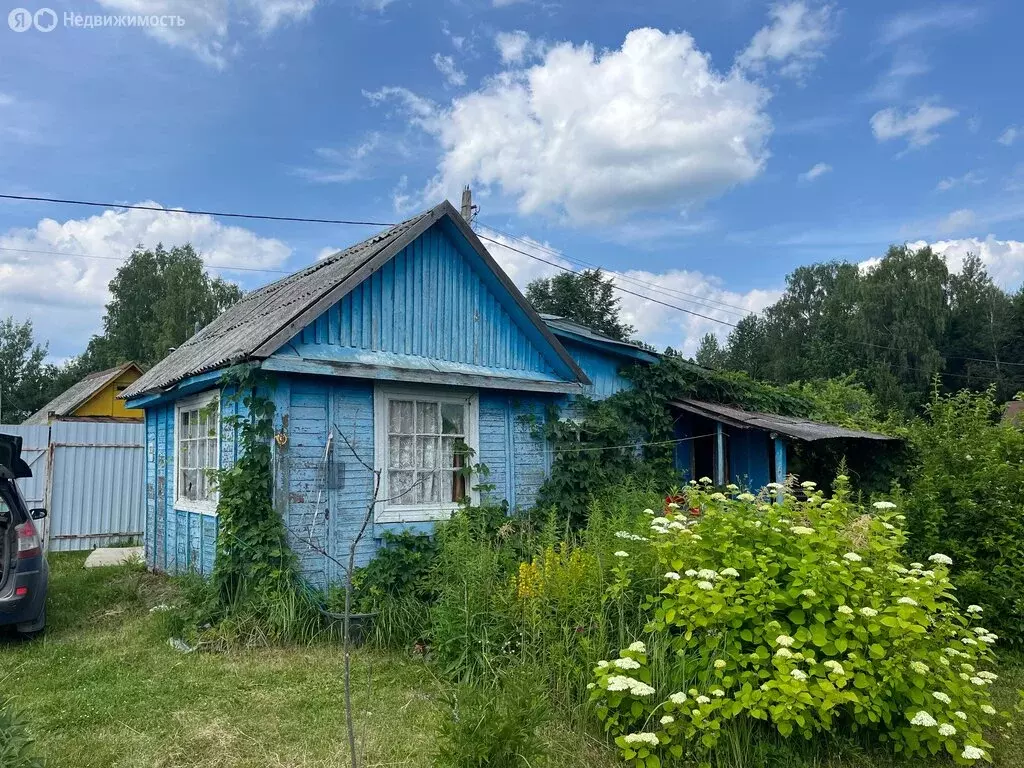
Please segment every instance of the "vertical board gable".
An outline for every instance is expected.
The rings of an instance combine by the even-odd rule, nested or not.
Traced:
[[[434,225],[296,335],[276,355],[297,355],[302,358],[386,364],[401,367],[401,356],[432,359],[482,368],[498,373],[568,380],[551,361],[558,356],[510,295],[462,238],[449,233],[443,224]]]

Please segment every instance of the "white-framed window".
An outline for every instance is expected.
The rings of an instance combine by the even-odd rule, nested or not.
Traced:
[[[475,455],[478,450],[478,398],[475,392],[449,389],[395,388],[380,386],[375,389],[375,467],[381,471],[381,485],[375,517],[378,522],[418,522],[447,518],[458,506],[460,501],[468,496],[475,503],[477,499],[467,469],[469,464],[476,463]]]
[[[215,514],[218,499],[210,472],[219,469],[220,403],[219,392],[213,391],[180,400],[176,402],[174,427],[175,441],[175,508],[207,514]]]

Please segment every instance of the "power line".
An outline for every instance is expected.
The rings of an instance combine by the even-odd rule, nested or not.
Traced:
[[[0,193],[0,199],[146,211],[254,220],[347,225],[392,227],[395,223],[387,222],[254,214],[114,203]],[[494,232],[572,262],[603,270],[631,281],[652,287],[664,294],[665,290],[655,284],[626,277],[604,267],[571,257],[547,247],[483,224]],[[684,313],[734,328],[734,324],[612,284],[613,289]],[[481,239],[572,274],[579,275],[578,271],[535,255],[477,232]],[[127,258],[119,257],[4,247],[0,250],[126,262]],[[232,271],[260,272],[278,274],[292,274],[288,271],[248,267],[237,267],[208,263],[208,267]],[[1005,362],[980,358],[942,355],[944,359],[952,359],[997,365],[1024,367],[1024,363]],[[901,351],[897,348],[872,343],[847,339],[847,342],[893,351]],[[701,300],[739,309],[739,306],[677,291]],[[975,378],[961,374],[937,372],[942,375],[964,378]],[[927,371],[908,366],[908,370]]]
[[[543,245],[529,239],[506,232],[486,224],[480,224],[491,231],[529,246],[580,265],[600,270],[630,283],[650,288],[661,294],[678,298],[691,297],[691,303],[702,303],[706,308],[724,311],[730,314],[745,316],[751,314],[756,314],[747,309],[742,307],[677,289],[666,287],[621,273],[593,263],[569,256],[562,252]]]
[[[706,315],[635,292],[613,284],[613,289],[636,297],[698,317],[730,327],[737,328],[735,324]],[[581,275],[579,271],[570,268],[542,258],[535,255],[501,242],[493,238],[477,233],[480,239],[493,243],[566,272],[576,275]]]
[[[197,215],[204,215],[228,218],[290,222],[369,226],[394,226],[393,223],[370,221],[269,215],[237,213],[152,206],[78,200],[7,194],[0,194],[0,199],[63,204],[103,208],[111,208]]]
[[[5,251],[57,256],[79,258],[113,261],[124,263],[128,261],[130,257],[105,256],[72,252],[64,252],[34,249],[7,247],[0,247],[0,251]],[[238,271],[283,274],[292,274],[287,270],[283,270],[223,265],[210,262],[202,262],[205,267],[230,271]]]

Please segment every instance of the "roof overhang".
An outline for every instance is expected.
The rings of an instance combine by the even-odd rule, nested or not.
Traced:
[[[669,404],[680,410],[741,429],[755,429],[778,434],[793,439],[809,442],[836,439],[887,441],[896,441],[898,438],[878,433],[851,429],[813,420],[745,410],[741,408],[691,399],[679,399]]]

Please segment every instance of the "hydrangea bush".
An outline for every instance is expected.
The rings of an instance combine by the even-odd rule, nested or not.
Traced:
[[[626,760],[641,768],[658,768],[667,757],[698,756],[716,747],[723,729],[749,718],[768,722],[784,736],[799,734],[807,738],[836,728],[866,732],[908,755],[947,753],[962,766],[988,759],[989,746],[982,734],[999,715],[990,702],[996,636],[982,626],[979,607],[960,609],[946,571],[952,560],[939,552],[926,563],[903,564],[904,518],[891,502],[876,502],[869,515],[851,502],[847,478],[839,476],[831,499],[823,496],[810,481],[803,484],[805,502],[776,484],[757,497],[732,487],[733,499],[711,489],[709,482],[691,484],[689,502],[703,511],[698,518],[672,510],[651,519],[651,543],[664,570],[662,590],[649,600],[650,632],[668,653],[670,666],[685,671],[686,683],[677,691],[653,680],[646,648],[640,642],[623,651],[620,658],[598,662],[591,698]]]

